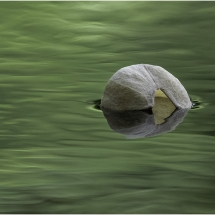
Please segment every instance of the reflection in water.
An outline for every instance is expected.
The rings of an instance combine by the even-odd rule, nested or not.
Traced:
[[[128,111],[118,112],[109,110],[102,107],[103,114],[104,114],[111,129],[126,136],[128,138],[134,139],[144,137],[150,137],[154,136],[174,130],[183,120],[187,113],[189,109],[176,109],[170,99],[166,97],[167,96],[161,92],[163,91],[158,91],[155,95],[155,104],[152,110],[148,110]]]

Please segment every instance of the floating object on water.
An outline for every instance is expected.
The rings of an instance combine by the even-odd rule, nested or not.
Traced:
[[[169,98],[173,105],[178,109],[190,109],[192,105],[190,99],[186,90],[183,86],[180,81],[167,71],[161,67],[147,64],[138,64],[136,65],[128,66],[120,69],[112,76],[108,82],[104,91],[103,96],[101,100],[101,106],[107,109],[117,111],[144,110],[148,109],[153,108],[155,101],[154,97],[164,97]]]

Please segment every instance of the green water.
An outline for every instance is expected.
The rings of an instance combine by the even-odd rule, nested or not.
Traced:
[[[215,76],[215,2],[0,2],[0,165],[0,213],[215,213],[215,140],[214,136]],[[101,98],[106,82],[121,67],[142,63],[162,66],[180,80],[187,90],[191,98],[200,102],[200,108],[190,110],[182,123],[173,131],[153,138],[127,139],[122,135],[111,130],[101,111],[93,109],[92,101]]]

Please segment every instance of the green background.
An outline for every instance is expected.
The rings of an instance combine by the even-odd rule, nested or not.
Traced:
[[[215,2],[0,2],[0,213],[215,213],[215,143],[214,139],[215,75]],[[130,140],[110,129],[101,111],[93,109],[92,101],[101,98],[105,86],[109,78],[120,68],[139,63],[157,65],[161,66],[178,78],[186,88],[191,98],[201,102],[200,108],[189,111],[183,122],[172,132],[155,137]]]

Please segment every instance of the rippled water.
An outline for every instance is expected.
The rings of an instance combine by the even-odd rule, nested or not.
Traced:
[[[0,213],[215,213],[215,169],[214,108],[215,32],[215,2],[0,2],[0,145]],[[101,111],[93,108],[93,101],[101,98],[106,82],[120,67],[142,63],[162,66],[178,78],[186,88],[191,98],[201,103],[197,108],[189,111],[185,119],[174,131],[151,138],[129,139],[111,130]]]

